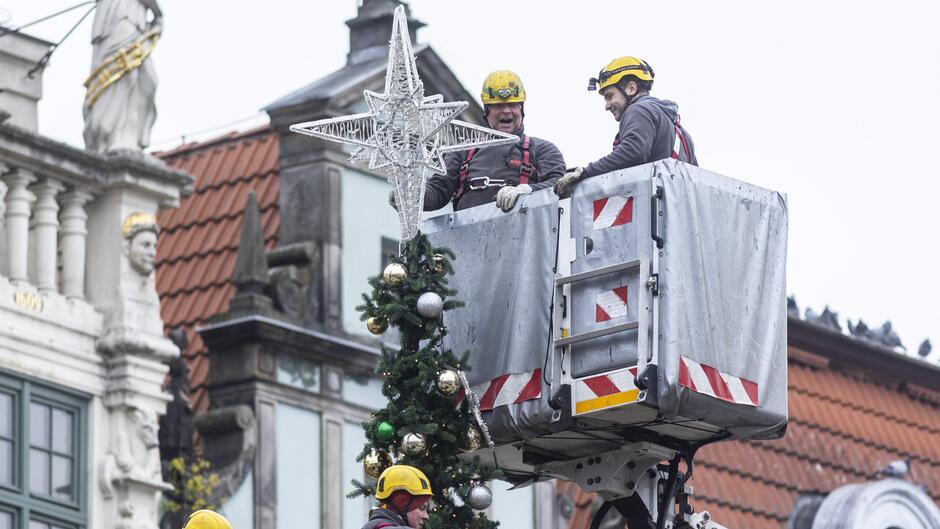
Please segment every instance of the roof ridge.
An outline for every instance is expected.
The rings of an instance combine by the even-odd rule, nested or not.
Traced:
[[[882,412],[866,406],[849,402],[839,398],[816,392],[811,390],[790,385],[787,390],[817,398],[841,405],[847,408],[862,412],[900,424],[911,427],[924,430],[934,434],[940,434],[940,428],[936,428],[932,426],[915,422]]]

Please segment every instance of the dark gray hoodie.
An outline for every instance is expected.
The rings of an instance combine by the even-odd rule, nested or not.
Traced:
[[[411,529],[408,525],[406,520],[400,515],[389,509],[379,508],[371,509],[369,521],[363,527],[363,529]]]
[[[643,95],[636,98],[626,109],[619,123],[619,129],[612,152],[606,156],[587,165],[583,170],[582,177],[591,177],[671,157],[676,138],[674,124],[678,116],[678,105],[671,101],[658,99],[649,95]],[[685,129],[679,126],[688,148],[688,156],[684,149],[680,149],[678,160],[698,165],[691,137]]]

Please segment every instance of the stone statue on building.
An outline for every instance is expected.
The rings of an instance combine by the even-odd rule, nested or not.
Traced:
[[[93,55],[91,73],[85,82],[86,92],[83,113],[85,119],[84,138],[86,149],[97,152],[127,149],[140,151],[149,145],[151,129],[156,118],[155,95],[157,83],[156,70],[149,56],[155,47],[162,28],[162,13],[156,0],[98,0],[92,31]]]
[[[117,295],[113,304],[106,311],[106,335],[99,340],[99,349],[105,351],[118,350],[130,350],[151,355],[165,361],[177,356],[180,352],[163,334],[163,324],[160,315],[160,302],[156,289],[154,272],[159,229],[155,216],[148,213],[131,213],[123,220],[121,245],[123,257],[116,283]]]
[[[142,214],[132,214],[126,218],[122,230],[124,238],[123,245],[123,251],[129,262],[131,270],[145,280],[151,275],[154,270],[156,255],[157,238],[159,231],[156,220],[152,215]]]

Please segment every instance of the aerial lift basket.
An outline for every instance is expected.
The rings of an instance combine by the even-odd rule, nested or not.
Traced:
[[[787,422],[786,305],[785,282],[787,207],[786,196],[673,160],[665,160],[588,179],[578,183],[571,198],[559,201],[549,189],[528,195],[508,215],[489,205],[429,219],[422,226],[434,244],[449,247],[457,254],[451,283],[467,306],[445,313],[449,332],[445,345],[459,353],[470,350],[468,376],[494,445],[483,451],[509,474],[570,476],[575,469],[558,469],[568,463],[580,464],[598,454],[627,449],[654,461],[669,456],[669,451],[726,439],[773,438],[783,435]]]

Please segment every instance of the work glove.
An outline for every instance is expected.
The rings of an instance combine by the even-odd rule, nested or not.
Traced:
[[[582,178],[583,168],[579,167],[567,173],[557,180],[554,186],[554,191],[558,196],[563,197],[569,196],[576,182],[577,182]]]
[[[397,211],[397,205],[395,197],[395,192],[394,188],[389,190],[388,198],[388,202],[391,207]]]
[[[505,212],[512,210],[516,203],[517,199],[521,196],[532,192],[532,187],[526,184],[522,184],[517,186],[505,186],[500,189],[496,197],[496,205]]]

